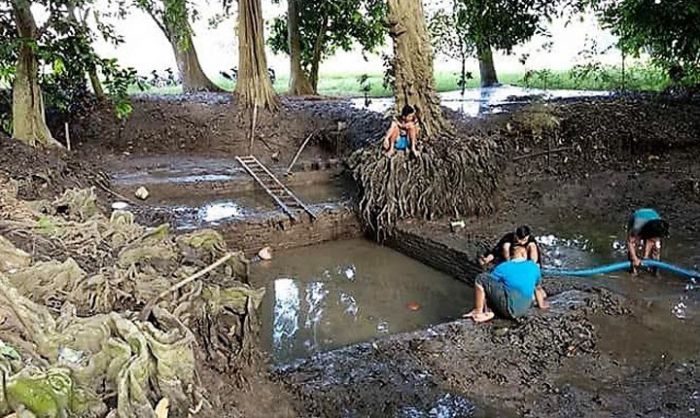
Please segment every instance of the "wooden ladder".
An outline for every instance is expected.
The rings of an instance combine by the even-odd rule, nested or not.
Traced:
[[[239,157],[237,155],[236,160],[253,178],[292,220],[297,221],[296,210],[303,210],[309,214],[312,220],[316,220],[316,214],[285,186],[276,176],[253,155]]]

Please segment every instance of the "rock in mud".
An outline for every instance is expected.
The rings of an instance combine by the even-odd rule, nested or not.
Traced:
[[[150,195],[148,190],[144,187],[142,186],[138,188],[135,193],[135,196],[141,200],[146,200],[149,196]]]

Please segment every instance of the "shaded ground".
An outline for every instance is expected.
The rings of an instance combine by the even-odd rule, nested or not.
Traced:
[[[248,155],[250,150],[251,114],[237,112],[235,100],[231,94],[199,94],[186,96],[178,95],[136,97],[133,101],[134,111],[126,121],[118,121],[109,108],[101,109],[73,123],[71,130],[76,148],[80,154],[91,156],[113,154],[127,160],[130,155],[186,155],[223,156]],[[354,138],[363,139],[373,137],[380,115],[365,111],[352,111],[348,101],[324,101],[282,98],[280,113],[273,115],[263,112],[257,115],[253,154],[265,162],[271,162],[273,154],[281,161],[288,163],[304,140],[310,135],[314,136],[304,154],[304,159],[330,156],[343,151]]]

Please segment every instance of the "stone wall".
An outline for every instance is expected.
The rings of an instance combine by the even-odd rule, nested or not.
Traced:
[[[340,206],[326,207],[313,222],[308,215],[300,215],[297,222],[292,221],[289,217],[282,213],[263,218],[232,222],[217,228],[223,235],[230,247],[244,250],[247,256],[252,256],[263,247],[270,246],[276,251],[293,248],[313,245],[328,241],[356,238],[362,235],[362,230],[358,220],[351,208]]]
[[[482,271],[476,260],[478,255],[483,251],[484,245],[482,241],[476,238],[472,239],[462,237],[458,239],[443,231],[428,230],[409,223],[402,223],[397,226],[395,234],[385,242],[387,246],[421,262],[465,282],[472,284],[476,275]]]

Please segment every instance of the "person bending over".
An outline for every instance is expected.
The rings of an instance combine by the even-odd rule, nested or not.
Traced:
[[[526,224],[518,227],[515,231],[505,234],[491,250],[484,255],[479,257],[479,263],[483,268],[493,262],[497,264],[511,259],[511,252],[518,247],[522,247],[526,249],[528,259],[538,264],[541,264],[541,258],[539,248],[530,228]]]
[[[501,263],[490,273],[480,273],[475,280],[475,308],[463,316],[472,318],[476,322],[485,322],[491,319],[496,315],[500,317],[514,319],[525,315],[535,299],[541,309],[547,309],[544,292],[536,292],[536,288],[541,280],[540,266],[532,260],[527,260],[527,251],[525,247],[519,246],[514,248],[511,260]]]
[[[627,240],[628,257],[631,262],[631,273],[636,274],[639,267],[643,259],[651,258],[660,261],[662,243],[662,239],[668,237],[669,223],[662,219],[658,212],[653,209],[647,208],[642,208],[634,212],[629,219],[627,229],[628,233]],[[641,259],[638,254],[639,249],[643,250]],[[652,269],[653,273],[658,274],[658,269]]]
[[[418,137],[420,129],[417,114],[414,108],[409,105],[405,105],[402,110],[400,117],[397,119],[393,119],[391,125],[384,138],[383,143],[383,147],[387,156],[392,157],[396,151],[405,151],[409,149],[416,156],[418,156],[417,146],[418,144]]]

